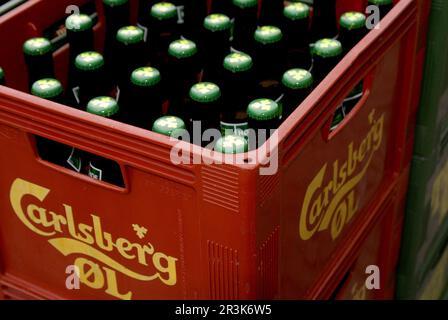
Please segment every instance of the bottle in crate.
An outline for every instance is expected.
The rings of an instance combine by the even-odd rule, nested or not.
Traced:
[[[311,66],[311,55],[309,47],[309,26],[310,10],[309,6],[303,3],[292,3],[284,8],[283,28],[285,36],[285,43],[287,50],[287,63],[289,68],[302,68],[309,70]]]
[[[252,101],[248,106],[247,111],[249,126],[250,129],[255,130],[255,132],[257,139],[256,145],[259,147],[264,143],[264,139],[269,139],[273,130],[276,130],[280,124],[281,110],[280,105],[273,100],[264,98],[260,98]],[[250,141],[250,145],[252,146],[253,141]]]
[[[23,46],[23,51],[28,72],[29,91],[33,85],[37,81],[44,78],[54,78],[54,67],[53,62],[52,47],[51,43],[48,39],[41,37],[33,38],[26,41]]]
[[[168,114],[184,118],[187,112],[186,108],[186,104],[190,88],[198,81],[198,76],[200,67],[199,62],[198,50],[195,42],[185,39],[181,39],[175,41],[170,44],[168,52],[169,54],[169,60],[166,75],[166,79],[164,87],[165,94],[169,101],[169,109]]]
[[[120,120],[124,122],[141,128],[150,129],[151,126],[156,119],[161,116],[162,112],[161,74],[157,69],[150,67],[142,67],[133,71],[130,78],[130,85],[124,90],[122,90],[120,100]]]
[[[68,88],[72,89],[78,86],[76,74],[75,60],[78,55],[84,52],[94,51],[94,45],[93,22],[89,16],[84,14],[73,14],[66,19],[65,25],[67,32],[67,37],[69,45],[69,55]]]
[[[244,53],[236,52],[228,55],[224,61],[223,86],[223,106],[221,126],[221,133],[223,136],[228,134],[246,136],[246,132],[248,128],[247,110],[247,106],[252,99],[253,91],[252,85],[254,84],[253,62],[251,57]]]
[[[226,154],[237,154],[244,153],[248,151],[249,147],[248,143],[246,139],[240,136],[236,135],[227,135],[217,140],[214,150]]]
[[[116,36],[117,42],[116,63],[115,67],[117,71],[115,73],[118,77],[116,82],[120,88],[126,90],[125,86],[128,84],[132,72],[139,67],[145,65],[144,46],[144,31],[136,26],[126,26],[119,29]]]
[[[168,115],[160,118],[155,121],[152,128],[152,131],[163,135],[170,136],[175,136],[182,135],[182,133],[186,130],[186,126],[184,121],[180,118],[175,116]]]
[[[257,28],[258,0],[233,0],[234,8],[234,21],[233,36],[232,47],[236,50],[253,54],[253,41],[254,43],[253,35]]]
[[[0,67],[0,85],[6,86],[4,85],[6,85],[5,74],[3,68]]]
[[[297,69],[291,69],[284,73],[282,80],[283,96],[281,100],[282,114],[282,120],[285,120],[306,98],[310,94],[312,90],[313,84],[313,77],[311,73],[307,70],[301,69],[295,68]]]
[[[219,86],[213,83],[207,82],[203,82],[193,85],[190,91],[190,98],[189,109],[192,115],[189,117],[192,121],[188,131],[192,134],[195,144],[201,145],[204,147],[210,143],[206,141],[202,141],[202,136],[205,131],[209,129],[218,129],[220,125],[220,116],[222,108],[221,94],[221,90]],[[200,132],[192,126],[201,124],[201,141],[198,141],[197,136],[194,136],[194,132]]]
[[[368,6],[369,6],[373,5],[378,7],[379,9],[380,16],[381,20],[383,18],[392,10],[393,6],[393,0],[369,0],[368,2]]]
[[[285,68],[285,56],[283,38],[283,34],[280,28],[273,26],[262,26],[257,29],[254,36],[255,40],[255,46],[254,65],[256,72],[257,83],[256,96],[268,98],[276,100],[281,96],[280,80]]]
[[[219,83],[221,79],[221,73],[223,60],[230,52],[230,42],[231,22],[228,16],[221,14],[211,14],[205,18],[203,32],[204,30],[204,37],[200,49],[203,53],[202,57],[203,61],[203,80],[206,81]]]
[[[284,0],[264,0],[261,2],[260,19],[260,25],[272,25],[277,26],[281,23],[284,7]]]
[[[204,20],[207,15],[207,0],[195,0],[194,2],[190,0],[185,3],[184,8],[184,18],[183,16],[184,23],[183,28],[181,32],[182,36],[197,43],[201,40],[201,32]]]
[[[311,30],[312,40],[313,42],[323,38],[335,38],[338,34],[337,22],[336,11],[336,0],[314,0],[313,5],[313,16]]]
[[[91,178],[109,183],[118,186],[123,186],[124,184],[123,179],[119,165],[114,161],[92,154],[88,154],[88,174]],[[88,102],[86,111],[92,114],[111,119],[117,119],[119,114],[119,107],[115,99],[105,96],[97,97]]]

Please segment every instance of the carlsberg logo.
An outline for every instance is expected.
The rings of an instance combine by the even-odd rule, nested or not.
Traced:
[[[81,283],[95,290],[102,290],[113,297],[125,300],[132,299],[133,293],[129,291],[122,291],[117,277],[118,273],[135,280],[150,283],[154,281],[159,282],[167,286],[174,286],[177,282],[176,258],[156,250],[156,246],[145,239],[148,231],[145,227],[135,224],[128,226],[136,232],[137,243],[122,237],[116,237],[103,229],[102,221],[99,216],[91,214],[91,221],[87,223],[76,223],[75,215],[71,206],[63,203],[59,208],[48,209],[42,204],[52,190],[19,178],[12,183],[10,191],[10,202],[14,212],[22,223],[31,231],[40,236],[48,239],[48,243],[64,256],[73,256],[75,262],[71,264],[79,271],[79,279]],[[133,262],[143,266],[147,271],[143,274],[135,271],[121,262]],[[22,201],[25,197],[32,200],[26,207],[22,207]],[[113,256],[122,256],[122,261],[114,260]]]
[[[380,148],[383,138],[384,114],[376,119],[374,109],[369,115],[368,120],[371,127],[370,130],[358,146],[353,143],[348,144],[347,153],[347,158],[343,161],[335,160],[332,165],[325,163],[311,182],[308,187],[304,199],[300,215],[299,228],[300,239],[307,240],[312,238],[315,233],[329,229],[333,240],[337,238],[346,224],[350,221],[358,209],[358,205],[355,188],[365,175],[370,165],[374,154]]]

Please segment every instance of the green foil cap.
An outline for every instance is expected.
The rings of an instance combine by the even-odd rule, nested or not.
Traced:
[[[131,78],[132,83],[138,86],[145,87],[151,87],[156,85],[161,82],[161,77],[160,73],[157,69],[150,67],[142,67],[137,69],[132,73]]]
[[[216,84],[208,82],[203,82],[193,85],[190,91],[190,98],[197,102],[204,103],[212,102],[216,101],[221,97],[221,93],[220,89]]]
[[[63,89],[62,85],[58,80],[50,78],[45,78],[47,79],[42,79],[35,82],[32,86],[31,91],[32,95],[40,97],[46,99],[50,99],[55,98],[62,94],[63,93]]]
[[[151,16],[159,20],[167,20],[172,18],[177,17],[177,9],[175,5],[171,3],[167,2],[161,2],[154,4],[151,9]]]
[[[111,7],[114,7],[123,5],[129,2],[127,1],[129,0],[103,0],[104,5]]]
[[[126,45],[131,44],[139,43],[144,41],[144,32],[141,28],[134,26],[126,26],[119,29],[116,37],[118,41]]]
[[[24,43],[23,48],[24,53],[30,56],[39,56],[47,54],[47,53],[51,52],[52,48],[51,42],[47,39],[42,37],[35,37],[37,38],[33,38],[29,39]]]
[[[337,40],[325,38],[320,40],[315,43],[314,50],[314,54],[315,54],[321,57],[326,58],[339,56],[342,52],[342,47],[341,43]]]
[[[224,137],[222,137],[216,142],[215,149],[217,151],[226,154],[231,154],[244,153],[248,151],[248,143],[246,139],[244,137],[235,135],[228,135]]]
[[[285,72],[282,79],[282,83],[288,88],[295,90],[300,89],[309,88],[312,86],[313,82],[313,78],[311,74],[311,73],[306,70],[296,68],[298,69],[291,69]]]
[[[251,102],[248,107],[247,111],[248,117],[257,120],[269,120],[277,118],[280,116],[280,108],[278,104],[274,101],[270,99],[263,98],[261,99],[257,99]]]
[[[118,112],[119,111],[119,107],[115,99],[105,96],[101,96],[103,97],[98,97],[91,100],[89,102],[87,106],[87,112],[104,117],[108,117],[112,116]]]
[[[241,8],[250,8],[258,5],[258,0],[233,0],[233,4],[238,7]]]
[[[169,47],[168,51],[170,55],[179,59],[188,58],[193,56],[198,52],[196,44],[192,41],[185,39],[181,39],[179,40],[173,41],[169,46]]]
[[[186,126],[183,120],[177,117],[173,116],[165,116],[156,120],[153,125],[152,130],[153,131],[163,135],[170,136],[178,130],[185,130]]]
[[[231,21],[229,17],[223,14],[211,14],[204,19],[204,27],[208,30],[213,32],[226,30],[231,28]]]
[[[292,20],[299,20],[304,19],[309,17],[310,13],[310,8],[307,4],[301,3],[292,3],[290,4],[284,8],[284,16],[289,19]]]
[[[363,28],[365,27],[366,19],[365,15],[359,12],[353,12],[355,11],[351,12],[347,12],[342,15],[340,19],[340,26],[346,29],[350,30]]]
[[[253,62],[251,57],[247,54],[238,52],[234,52],[226,56],[224,60],[224,68],[230,71],[235,73],[242,72],[250,70],[253,66]]]
[[[283,35],[281,30],[277,27],[273,26],[260,26],[262,27],[258,27],[255,33],[254,37],[257,42],[264,44],[270,44],[278,42],[282,39]]]
[[[75,60],[75,65],[78,69],[88,71],[96,70],[104,66],[104,59],[102,55],[100,53],[91,51],[92,52],[85,52],[78,55]]]
[[[393,0],[369,0],[368,3],[376,5],[389,5],[393,4]]]
[[[66,29],[71,31],[74,32],[78,32],[88,30],[92,28],[93,26],[93,22],[92,20],[88,15],[84,14],[72,14],[67,18],[65,23]]]

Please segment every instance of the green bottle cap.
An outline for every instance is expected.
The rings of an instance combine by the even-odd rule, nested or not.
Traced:
[[[171,3],[167,2],[161,2],[154,4],[151,9],[151,16],[159,20],[167,20],[172,18],[177,17],[177,9],[175,5]]]
[[[103,0],[103,2],[106,6],[113,7],[120,6],[125,4],[128,3],[128,0]]]
[[[288,88],[295,90],[300,89],[309,88],[312,86],[313,82],[313,78],[310,72],[306,70],[297,68],[295,69],[291,69],[285,72],[282,79],[282,83]]]
[[[127,26],[119,29],[116,37],[118,41],[126,45],[131,44],[139,43],[144,41],[144,31],[138,27],[134,26]]]
[[[58,80],[50,78],[46,78],[48,79],[42,79],[35,82],[32,86],[31,91],[32,95],[46,99],[50,99],[55,98],[62,94],[63,90],[62,84],[58,81]]]
[[[369,0],[368,2],[371,4],[382,6],[380,5],[389,5],[393,4],[393,0]]]
[[[234,52],[226,56],[224,60],[224,68],[230,71],[235,73],[242,72],[250,70],[253,66],[253,62],[251,57],[247,54],[238,52]]]
[[[359,12],[353,12],[355,11],[351,12],[347,12],[342,15],[340,19],[340,26],[346,29],[350,30],[363,28],[365,27],[366,19],[365,15]]]
[[[278,42],[282,39],[283,35],[281,30],[277,27],[273,26],[260,26],[262,27],[258,27],[255,33],[254,37],[257,42],[264,44],[270,44]]]
[[[137,69],[132,73],[131,78],[132,83],[138,86],[145,87],[151,87],[156,85],[161,82],[161,77],[160,73],[157,69],[150,67],[142,67]]]
[[[257,120],[269,120],[277,118],[280,116],[280,108],[278,104],[274,101],[270,99],[263,98],[261,99],[257,99],[251,102],[248,107],[247,111],[248,117]]]
[[[231,28],[231,21],[229,17],[223,14],[211,14],[204,19],[204,27],[208,30],[213,32],[226,30]]]
[[[233,0],[233,4],[238,7],[241,8],[248,8],[253,7],[258,5],[258,0]]]
[[[310,13],[310,8],[307,4],[301,3],[292,3],[290,4],[284,8],[284,16],[289,19],[292,20],[299,20],[304,19],[309,17]]]
[[[87,112],[104,117],[108,117],[112,116],[118,112],[119,111],[119,107],[117,103],[113,98],[105,96],[101,96],[90,100],[87,106]]]
[[[50,41],[48,39],[40,37],[36,37],[38,38],[32,38],[26,41],[23,46],[23,50],[25,54],[32,56],[39,56],[44,55],[48,53],[52,50],[52,46]]]
[[[173,116],[165,116],[156,120],[153,125],[152,131],[168,136],[170,136],[178,130],[185,130],[186,128],[185,124],[183,120],[177,117]]]
[[[314,54],[315,54],[321,57],[326,58],[339,56],[342,52],[342,47],[341,43],[337,40],[325,38],[320,40],[315,43],[314,50]]]
[[[72,14],[67,18],[65,23],[66,29],[71,31],[74,32],[78,32],[88,30],[92,28],[93,26],[93,22],[91,18],[87,15],[83,14]]]
[[[216,84],[208,82],[203,82],[193,85],[190,91],[190,98],[197,102],[204,103],[212,102],[216,101],[221,97],[221,93],[220,89]]]
[[[193,56],[198,52],[196,44],[192,41],[185,39],[181,39],[179,40],[174,41],[169,45],[169,49],[168,51],[170,55],[174,57],[179,59],[188,58]]]
[[[4,79],[4,72],[3,68],[0,67],[0,81]]]
[[[248,151],[248,143],[244,137],[235,135],[227,135],[223,137],[222,137],[216,142],[215,149],[217,151],[226,154],[231,154],[244,153]]]
[[[75,65],[78,69],[88,71],[96,70],[100,68],[104,65],[104,59],[102,55],[100,53],[91,51],[92,52],[85,52],[78,55],[75,60]]]

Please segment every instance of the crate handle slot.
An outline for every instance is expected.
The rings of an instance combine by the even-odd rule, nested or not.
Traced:
[[[84,176],[88,177],[90,181],[106,186],[112,186],[125,189],[124,167],[115,161],[59,142],[36,135],[30,135],[30,141],[36,156],[42,164],[50,166],[54,169],[66,172],[70,172],[78,176]]]

